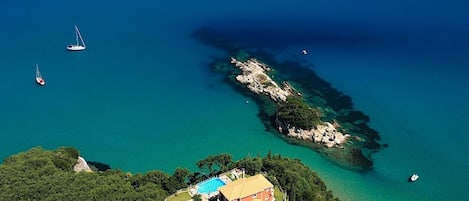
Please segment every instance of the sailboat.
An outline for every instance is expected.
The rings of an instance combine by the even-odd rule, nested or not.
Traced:
[[[36,73],[35,80],[36,78],[36,83],[42,86],[46,85],[45,84],[45,81],[42,76],[39,70],[38,64],[36,64]]]
[[[79,30],[77,26],[75,24],[75,26],[76,44],[71,44],[67,46],[67,50],[70,51],[81,51],[86,49],[86,46]]]

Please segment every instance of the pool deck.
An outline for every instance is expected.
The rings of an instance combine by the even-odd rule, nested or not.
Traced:
[[[220,175],[219,178],[226,184],[230,183],[231,182],[233,181],[227,176],[225,175]]]

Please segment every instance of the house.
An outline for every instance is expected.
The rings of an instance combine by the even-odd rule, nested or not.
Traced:
[[[227,184],[223,186],[218,189],[220,193],[220,200],[223,201],[274,201],[274,188],[272,184],[261,174],[257,174],[257,175],[246,178],[241,178],[237,180]]]

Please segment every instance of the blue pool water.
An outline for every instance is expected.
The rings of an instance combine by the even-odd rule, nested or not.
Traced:
[[[220,178],[216,177],[217,178],[212,178],[199,184],[198,187],[198,193],[201,194],[208,194],[217,191],[218,188],[225,185],[225,184]]]

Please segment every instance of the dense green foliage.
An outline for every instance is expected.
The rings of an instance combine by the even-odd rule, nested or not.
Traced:
[[[67,147],[52,151],[45,150],[41,148],[34,148],[26,152],[17,154],[6,159],[0,167],[0,200],[163,200],[169,193],[162,189],[158,185],[148,182],[134,188],[129,181],[129,175],[117,170],[95,173],[77,173],[73,172],[73,167],[78,157],[78,151],[72,148]]]
[[[180,189],[187,187],[187,179],[189,174],[189,170],[182,168],[176,168],[176,169],[172,176],[168,175],[163,172],[158,170],[150,171],[144,174],[137,174],[129,178],[129,180],[134,188],[138,188],[145,185],[149,183],[156,185],[169,193],[173,193]]]
[[[278,110],[275,117],[277,121],[287,126],[299,128],[303,129],[308,130],[321,123],[320,117],[320,113],[318,109],[314,109],[310,107],[299,97],[293,96],[289,96],[285,102],[280,102]]]
[[[172,176],[157,170],[135,175],[111,169],[103,172],[87,173],[83,172],[77,173],[73,171],[73,167],[79,155],[78,151],[69,147],[62,147],[54,151],[45,150],[39,147],[8,157],[0,166],[0,200],[158,200],[162,200],[170,194],[175,192],[179,189],[185,188],[188,184],[233,168],[240,168],[245,169],[247,174],[253,175],[262,172],[266,172],[268,178],[274,185],[278,185],[288,192],[289,201],[316,200],[321,201],[336,200],[318,176],[298,160],[283,158],[277,155],[273,157],[270,153],[267,157],[246,158],[233,162],[230,154],[221,154],[200,160],[197,164],[201,170],[209,170],[208,175],[199,172],[191,173],[186,169],[177,167]]]
[[[218,154],[220,155],[210,156],[209,156],[205,159],[203,159],[197,162],[197,166],[201,169],[203,169],[207,168],[208,172],[210,172],[210,173],[214,171],[213,167],[217,168],[218,171],[223,171],[227,170],[228,166],[232,161],[232,156],[228,154]]]
[[[299,160],[295,159],[283,158],[278,155],[273,156],[269,156],[262,159],[262,171],[267,172],[268,177],[275,185],[277,181],[280,186],[286,191],[290,201],[298,201],[307,200],[322,201],[339,200],[333,196],[332,192],[327,190],[326,186],[316,173],[312,171]],[[256,163],[255,159],[252,163]]]
[[[202,201],[201,195],[199,194],[195,195],[192,199],[194,201]]]

